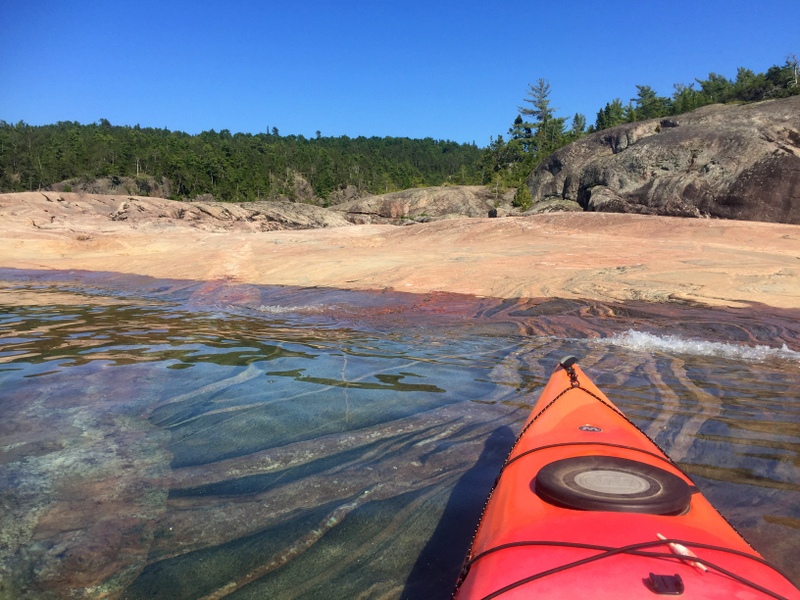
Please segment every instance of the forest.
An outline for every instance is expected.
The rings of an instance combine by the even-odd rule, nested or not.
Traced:
[[[292,200],[314,198],[324,204],[334,190],[352,186],[362,193],[381,193],[418,186],[479,183],[481,178],[477,171],[481,151],[477,146],[433,139],[323,137],[281,136],[275,127],[270,133],[252,134],[208,131],[195,135],[164,129],[117,126],[102,118],[98,123],[84,125],[74,122],[60,122],[54,125],[32,126],[22,122],[12,125],[0,120],[0,192],[46,189],[57,183],[75,179],[74,186],[102,178],[120,181],[124,178],[133,179],[135,188],[127,193],[143,195],[154,193],[174,199],[193,198],[207,193],[222,201],[245,201],[282,198]],[[314,191],[303,198],[297,197],[304,187],[298,181]]]
[[[636,85],[636,97],[626,103],[617,97],[600,108],[592,125],[581,113],[568,118],[557,116],[550,104],[551,86],[544,78],[528,86],[527,94],[507,134],[494,137],[486,148],[444,140],[388,137],[339,137],[280,135],[277,128],[258,134],[206,131],[196,135],[164,129],[112,124],[104,118],[93,124],[66,122],[40,126],[0,121],[0,192],[47,190],[57,186],[64,191],[87,189],[95,180],[106,179],[126,193],[188,200],[208,194],[221,201],[243,201],[284,199],[328,205],[341,199],[341,190],[349,189],[355,195],[376,194],[422,186],[483,184],[498,188],[518,188],[515,204],[524,208],[530,201],[524,179],[550,153],[588,133],[635,121],[680,114],[713,103],[752,102],[800,94],[797,57],[793,55],[761,74],[742,67],[733,80],[713,72],[689,84],[675,84],[672,96],[661,96],[649,85]]]

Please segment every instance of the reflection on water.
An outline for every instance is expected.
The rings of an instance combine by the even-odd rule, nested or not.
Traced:
[[[376,294],[350,295],[332,290],[269,290],[232,286],[83,276],[76,281],[49,281],[39,274],[6,274],[0,302],[0,598],[447,598],[489,489],[536,394],[561,356],[575,353],[600,387],[690,473],[707,496],[758,549],[800,581],[800,413],[797,321],[784,314],[742,315],[693,307],[662,309],[558,301],[518,303],[459,298]],[[740,345],[769,347],[757,357]]]

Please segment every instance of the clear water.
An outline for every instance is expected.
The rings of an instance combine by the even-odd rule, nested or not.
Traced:
[[[6,271],[0,289],[0,598],[448,598],[490,486],[538,392],[561,356],[574,353],[599,386],[690,473],[705,494],[756,548],[800,582],[800,353],[795,314],[741,315],[698,308],[666,314],[564,301],[520,304],[488,300],[258,288],[83,275],[58,276]]]

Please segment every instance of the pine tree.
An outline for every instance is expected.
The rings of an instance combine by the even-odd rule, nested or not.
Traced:
[[[636,104],[635,112],[635,116],[637,120],[649,119],[664,116],[670,113],[669,99],[665,97],[660,97],[650,86],[644,85],[636,85],[637,91],[637,96],[634,100]]]
[[[529,139],[532,135],[532,129],[526,125],[520,114],[518,114],[511,128],[509,128],[508,133],[511,139]]]
[[[529,103],[531,107],[519,107],[520,115],[532,117],[532,120],[524,125],[532,130],[535,150],[539,154],[546,154],[549,147],[552,151],[554,146],[550,139],[557,128],[553,126],[554,111],[550,106],[549,98],[551,87],[547,80],[539,78],[535,86],[529,83],[527,94],[523,101]],[[563,119],[561,119],[561,129],[563,129]]]
[[[709,74],[708,79],[704,80],[696,79],[697,83],[701,86],[701,93],[707,97],[710,103],[724,103],[730,99],[732,90],[732,84],[728,79],[721,75],[712,72]]]
[[[694,83],[688,85],[682,84],[674,84],[674,91],[671,102],[671,114],[679,114],[691,111],[708,103],[707,98],[700,92],[694,89]]]
[[[576,113],[572,119],[571,128],[569,134],[571,139],[576,139],[580,137],[585,133],[586,127],[586,117],[580,113]]]
[[[607,103],[604,108],[598,112],[595,128],[600,130],[616,126],[625,122],[625,110],[620,99],[618,98],[610,103]]]

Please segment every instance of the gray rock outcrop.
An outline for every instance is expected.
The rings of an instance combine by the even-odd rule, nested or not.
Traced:
[[[712,105],[678,116],[626,124],[591,134],[557,151],[532,172],[527,181],[534,201],[532,212],[537,212],[537,207],[557,199],[577,202],[584,210],[699,217],[712,217],[800,224],[800,95],[788,98],[744,105]]]
[[[473,217],[487,217],[493,211],[493,216],[502,216],[503,209],[495,205],[505,203],[510,205],[510,198],[497,199],[488,188],[481,186],[443,186],[441,187],[415,188],[386,194],[362,198],[334,206],[332,209],[341,213],[350,221],[357,224],[374,223],[422,222],[450,218]]]

